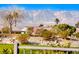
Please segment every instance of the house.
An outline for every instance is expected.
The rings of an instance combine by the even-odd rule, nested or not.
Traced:
[[[40,33],[41,29],[51,30],[52,28],[52,27],[47,25],[45,26],[41,24],[39,26],[35,26],[33,27],[33,31],[32,35],[38,35]]]

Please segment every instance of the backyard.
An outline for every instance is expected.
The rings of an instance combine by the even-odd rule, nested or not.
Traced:
[[[79,52],[69,52],[56,50],[44,50],[38,49],[40,50],[32,49],[19,49],[19,54],[79,54]],[[12,44],[0,44],[0,54],[14,54],[14,45]],[[19,45],[22,46],[34,46],[32,45],[26,44],[28,45],[23,44],[25,45]],[[45,46],[37,46],[39,47],[47,47]],[[48,45],[47,49],[49,47]],[[36,46],[38,45],[34,45],[35,46]]]
[[[22,8],[21,8],[17,6],[15,7],[16,6],[11,6],[9,7],[8,7],[0,9],[0,19],[1,17],[0,22],[0,54],[76,54],[78,53],[79,55],[79,48],[78,50],[79,46],[79,20],[75,20],[78,18],[79,18],[77,13],[79,13],[78,11],[72,11],[72,14],[70,10],[65,11],[63,10],[59,11],[61,10],[56,10],[56,11],[48,9],[43,10],[39,9],[33,10],[26,9],[26,7]],[[13,44],[16,42],[20,45],[18,46],[17,44]],[[73,17],[76,16],[78,17]]]

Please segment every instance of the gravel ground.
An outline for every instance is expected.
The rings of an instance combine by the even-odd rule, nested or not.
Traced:
[[[38,44],[42,45],[46,45],[57,44],[57,40],[53,41],[46,41],[42,39],[44,38],[40,37],[32,37],[27,41],[29,42]],[[69,41],[71,45],[69,46],[74,47],[79,47],[79,41],[77,40],[67,40]],[[62,39],[59,39],[61,44],[62,46],[64,42],[63,43]]]

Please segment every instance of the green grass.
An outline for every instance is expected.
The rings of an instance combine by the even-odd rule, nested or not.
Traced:
[[[13,52],[13,45],[11,44],[0,44],[0,54],[12,54]],[[5,50],[7,51],[4,51]]]
[[[28,54],[68,54],[68,52],[61,51],[57,51],[47,50],[36,50],[24,49],[19,49],[19,54],[25,54],[23,53]],[[13,44],[0,44],[0,54],[13,54],[13,46],[14,48]],[[44,47],[46,46],[36,45],[24,44],[19,46],[27,46],[25,45],[30,46],[39,46]],[[79,54],[79,52],[70,52],[70,54]],[[48,47],[49,47],[49,46],[48,45]],[[31,51],[32,51],[32,52],[31,53]]]

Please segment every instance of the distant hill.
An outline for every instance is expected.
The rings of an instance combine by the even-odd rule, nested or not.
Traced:
[[[55,23],[54,19],[57,18],[59,18],[61,24],[62,23],[66,23],[74,26],[77,21],[78,23],[79,19],[79,11],[61,11],[63,10],[59,11],[57,11],[48,9],[46,10],[26,10],[26,13],[24,14],[26,17],[23,21],[17,24],[17,28],[23,28],[24,26],[33,25],[43,24],[54,23],[55,25]],[[0,25],[1,23],[0,27],[1,27],[3,22],[1,21],[4,20],[0,18]],[[4,13],[0,13],[0,17],[2,14]],[[1,12],[1,11],[0,10],[0,12]]]

